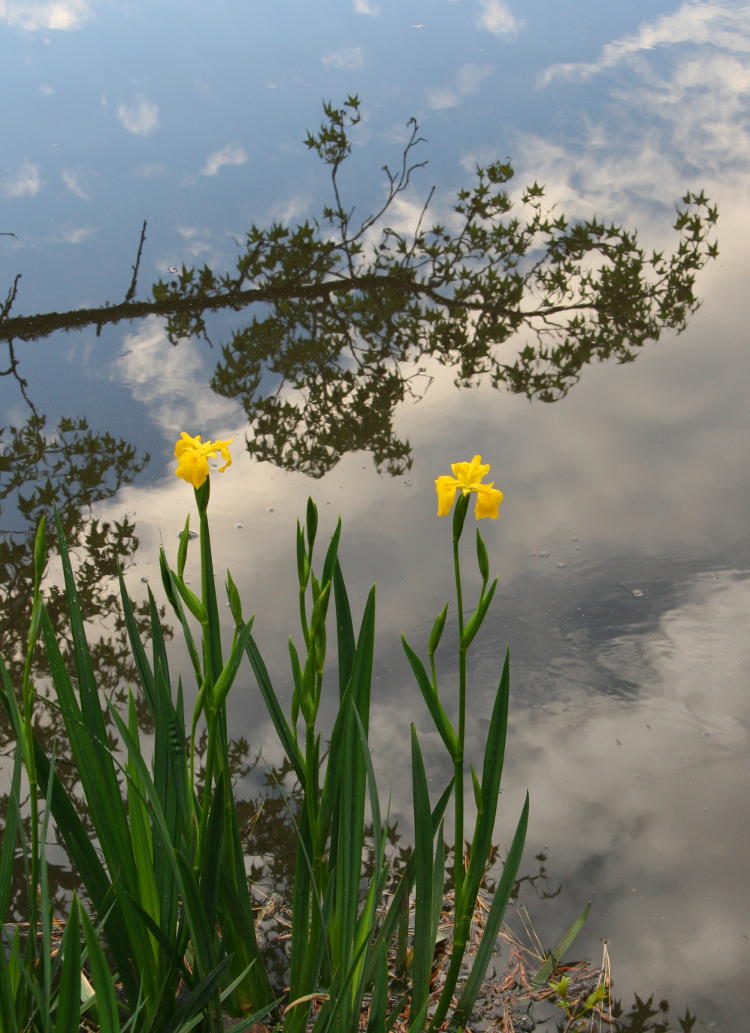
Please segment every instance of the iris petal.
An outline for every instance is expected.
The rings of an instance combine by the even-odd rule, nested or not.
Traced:
[[[178,461],[176,475],[192,484],[196,489],[202,486],[209,474],[209,468],[208,459],[216,457],[219,452],[225,464],[218,468],[220,472],[224,472],[232,462],[228,447],[234,439],[212,442],[202,442],[200,434],[193,437],[183,431],[175,445],[174,454]]]
[[[475,454],[470,461],[452,463],[453,477],[443,475],[436,478],[435,483],[438,499],[438,516],[446,516],[454,505],[456,489],[460,489],[465,496],[472,492],[477,494],[475,513],[477,519],[488,517],[493,519],[497,518],[504,493],[494,488],[494,482],[482,484],[482,480],[489,472],[491,468],[490,464],[483,464],[481,455]]]
[[[452,508],[455,497],[456,489],[462,486],[456,478],[446,475],[442,475],[436,479],[435,484],[438,500],[438,516],[443,516],[448,514]]]
[[[475,510],[475,515],[478,520],[487,517],[495,520],[499,514],[499,507],[503,499],[503,494],[500,490],[496,489],[491,485],[479,485],[477,489],[477,498]]]

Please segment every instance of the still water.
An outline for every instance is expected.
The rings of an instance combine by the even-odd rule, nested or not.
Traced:
[[[348,441],[319,468],[259,460],[242,449],[258,437],[237,393],[214,390],[226,340],[243,322],[236,313],[207,316],[206,333],[171,342],[159,316],[2,343],[11,372],[2,378],[5,652],[25,596],[12,544],[24,541],[17,488],[51,478],[118,532],[132,559],[126,578],[136,598],[158,587],[157,546],[174,549],[192,494],[173,474],[172,446],[180,430],[234,440],[234,467],[215,481],[211,502],[217,569],[231,565],[268,662],[282,680],[295,609],[294,524],[312,493],[329,531],[339,513],[344,521],[343,563],[355,601],[378,581],[379,646],[374,731],[383,791],[392,793],[391,814],[408,826],[408,723],[415,719],[429,744],[432,733],[399,645],[401,631],[420,645],[451,590],[450,527],[435,516],[434,477],[480,452],[505,496],[500,519],[483,529],[501,584],[471,677],[475,748],[481,739],[505,643],[512,656],[512,720],[499,841],[508,836],[527,787],[533,804],[526,858],[541,854],[560,894],[550,901],[526,900],[542,936],[552,939],[592,899],[591,915],[575,951],[596,958],[608,940],[617,996],[667,998],[673,1013],[698,1012],[700,1029],[746,1029],[745,983],[750,964],[747,879],[750,566],[750,506],[746,242],[750,228],[750,7],[738,2],[524,3],[482,0],[201,3],[7,2],[0,4],[0,57],[6,101],[0,174],[2,297],[19,274],[12,317],[122,302],[130,288],[142,224],[147,219],[135,299],[190,265],[229,270],[251,224],[300,223],[331,203],[326,171],[302,140],[322,119],[320,100],[360,96],[362,117],[340,186],[359,219],[380,206],[384,163],[397,170],[414,115],[422,138],[413,160],[426,162],[388,212],[388,226],[412,229],[434,184],[430,221],[448,220],[455,191],[471,185],[476,164],[511,160],[511,196],[537,180],[556,213],[638,227],[646,249],[673,250],[675,206],[687,190],[702,190],[719,208],[719,257],[698,274],[696,290],[704,303],[681,335],[666,332],[628,364],[593,363],[564,397],[549,405],[479,382],[457,389],[454,369],[429,357],[392,416],[400,462],[374,464],[366,408],[353,419]],[[233,727],[269,764],[281,760],[249,678],[235,693]],[[103,465],[95,473],[85,447],[41,455],[62,420],[86,420]],[[88,587],[95,608],[110,591],[94,561]],[[502,346],[509,355],[526,343],[522,330]],[[62,437],[85,440],[85,428],[74,423]],[[117,657],[103,656],[116,682]]]

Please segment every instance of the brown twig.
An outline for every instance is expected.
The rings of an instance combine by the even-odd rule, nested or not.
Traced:
[[[0,376],[12,375],[17,381],[22,396],[34,415],[39,415],[26,390],[28,383],[20,374],[18,360],[14,348],[14,341],[12,336],[8,336],[6,340],[8,348],[8,356],[9,364],[7,369],[0,371]],[[0,311],[0,325],[8,321],[10,312],[18,292],[18,285],[22,275],[18,273],[15,277]],[[1,234],[5,235],[16,235],[14,234]]]
[[[7,321],[13,304],[17,295],[18,285],[22,275],[19,272],[15,277],[12,285],[9,290],[4,304],[0,313],[0,323]]]
[[[132,301],[135,296],[137,285],[137,279],[144,245],[146,237],[147,220],[144,220],[142,225],[139,243],[135,263],[132,267],[133,274],[131,280],[130,285],[124,299],[126,303]]]

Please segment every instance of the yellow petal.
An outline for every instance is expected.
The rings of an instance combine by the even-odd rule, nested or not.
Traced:
[[[490,464],[482,464],[481,459],[481,455],[477,454],[468,462],[460,462],[452,464],[452,468],[453,472],[464,492],[475,490],[482,479],[490,471]]]
[[[176,474],[198,488],[204,483],[209,473],[208,459],[217,457],[219,453],[224,461],[223,466],[219,467],[219,472],[224,472],[232,462],[228,447],[234,439],[223,440],[214,442],[210,441],[203,442],[200,435],[192,436],[183,431],[175,445],[174,454],[178,461]]]
[[[456,478],[447,475],[443,475],[436,478],[435,484],[438,500],[438,507],[437,516],[446,516],[450,511],[454,503],[456,489],[462,486]]]
[[[183,454],[186,449],[196,449],[200,450],[202,446],[200,435],[192,437],[183,431],[175,445],[174,452],[175,457],[178,458]]]
[[[185,448],[181,452],[175,474],[185,480],[196,488],[200,488],[208,476],[209,468],[206,456],[200,451],[193,448]]]
[[[476,489],[477,497],[475,512],[476,519],[481,519],[487,517],[494,519],[498,517],[499,511],[499,507],[503,499],[503,492],[493,487],[494,481],[488,485],[478,485]]]
[[[216,451],[219,451],[224,462],[224,465],[218,468],[218,472],[224,472],[232,463],[232,458],[227,447],[233,442],[234,439],[227,439],[229,440],[212,442],[212,455],[215,455]]]

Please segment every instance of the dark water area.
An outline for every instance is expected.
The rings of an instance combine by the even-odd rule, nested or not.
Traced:
[[[95,0],[0,3],[0,63],[6,95],[0,217],[0,343],[1,649],[14,668],[30,605],[30,554],[36,518],[56,497],[76,553],[103,685],[121,695],[132,673],[116,612],[117,560],[137,601],[159,590],[158,547],[174,554],[193,492],[174,476],[173,446],[180,432],[233,440],[233,466],[213,483],[211,505],[216,570],[232,569],[271,671],[288,684],[287,640],[296,622],[295,523],[311,494],[320,508],[322,535],[343,518],[342,561],[355,607],[378,584],[378,639],[372,738],[382,791],[404,839],[409,838],[409,721],[416,721],[427,747],[428,774],[439,780],[444,758],[403,654],[400,635],[421,646],[451,590],[450,522],[435,517],[434,478],[479,452],[505,496],[499,519],[481,527],[501,583],[470,670],[471,750],[480,755],[503,650],[511,648],[511,720],[498,841],[507,844],[527,788],[532,802],[525,870],[549,874],[521,891],[541,936],[549,944],[591,899],[591,913],[573,953],[597,960],[607,940],[617,998],[668,1000],[673,1027],[687,1007],[699,1016],[695,1029],[734,1032],[747,1028],[745,982],[750,965],[748,889],[750,506],[746,242],[750,225],[750,7],[743,3],[517,4],[493,0],[397,4],[372,0],[332,3],[106,5]],[[704,254],[693,287],[701,308],[670,319],[682,297],[665,287],[647,321],[624,280],[608,320],[579,333],[562,313],[514,323],[510,289],[492,327],[485,312],[425,332],[425,309],[406,322],[400,286],[336,296],[244,297],[205,307],[208,296],[293,282],[292,266],[237,278],[249,228],[319,221],[316,258],[303,234],[287,254],[322,264],[336,224],[321,213],[336,202],[327,165],[304,140],[324,121],[323,100],[360,117],[336,185],[352,227],[380,208],[401,169],[417,164],[381,219],[361,235],[364,256],[373,254],[383,225],[407,241],[422,222],[461,234],[456,192],[477,186],[475,168],[499,162],[509,202],[529,219],[528,186],[542,183],[550,216],[636,229],[646,258],[678,248],[677,211],[688,191],[718,206],[718,257]],[[231,702],[240,790],[247,802],[268,793],[267,769],[283,760],[249,670]],[[269,864],[284,822],[271,802],[249,864]],[[529,279],[520,309],[526,312],[556,287]],[[52,614],[62,612],[58,567],[51,563],[47,588]],[[189,268],[215,275],[191,306]],[[528,276],[540,254],[538,238],[515,270]],[[583,274],[595,257],[570,247],[570,259]],[[50,313],[70,314],[58,322],[8,321]],[[6,779],[11,745],[4,725],[1,777]],[[553,348],[578,335],[575,355]],[[333,276],[317,264],[317,289]]]

